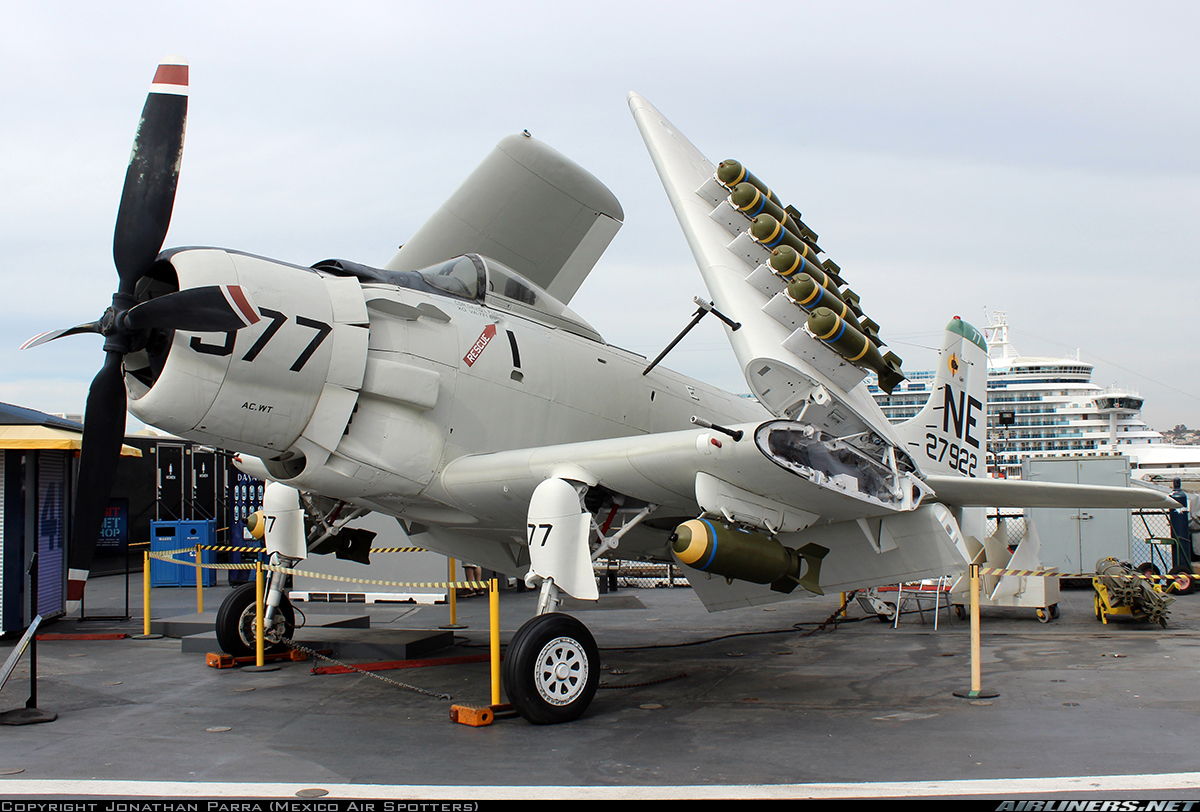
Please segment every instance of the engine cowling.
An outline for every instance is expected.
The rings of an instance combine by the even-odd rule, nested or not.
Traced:
[[[221,249],[179,249],[161,254],[153,278],[140,293],[140,299],[204,285],[238,285],[261,315],[259,322],[234,333],[196,333],[179,330],[151,334],[144,348],[125,357],[129,410],[141,420],[178,435],[251,453],[266,459],[285,457],[288,449],[310,443],[328,450],[335,449],[351,416],[364,375],[368,345],[367,311],[359,282],[355,278],[326,276],[309,269]]]

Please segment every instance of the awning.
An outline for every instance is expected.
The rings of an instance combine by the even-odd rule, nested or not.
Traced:
[[[74,432],[45,426],[31,425],[2,425],[0,429],[0,449],[25,450],[53,450],[78,451],[81,447],[82,433]],[[142,453],[138,448],[123,444],[121,448],[121,456],[130,457],[141,457]]]

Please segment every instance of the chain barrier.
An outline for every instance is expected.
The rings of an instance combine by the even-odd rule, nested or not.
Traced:
[[[453,697],[448,694],[435,692],[399,681],[336,659],[313,649],[288,639],[279,639],[278,642],[291,648],[312,656],[364,675],[369,676],[394,686],[442,700],[449,700]]]
[[[1018,570],[998,568],[979,567],[979,575],[1005,575],[1055,577],[1069,579],[1088,579],[1099,577],[1100,573],[1095,572],[1085,573],[1063,573],[1055,571],[1037,570]],[[1144,573],[1135,570],[1120,577],[1131,577],[1154,581],[1164,581],[1178,583],[1185,586],[1193,579],[1185,574],[1180,575]]]
[[[298,576],[352,583],[407,587],[468,589],[483,590],[487,589],[487,583],[482,581],[405,582],[373,579],[365,579],[331,575],[268,564],[262,564],[263,570]],[[215,563],[187,561],[181,561],[171,556],[186,553],[194,553],[197,547],[193,546],[179,549],[149,552],[150,557],[172,563],[205,569],[224,570],[255,570],[257,563]],[[201,545],[201,550],[223,549],[225,550],[263,552],[263,548],[219,548]],[[422,548],[385,548],[384,551],[398,552],[426,551]]]
[[[268,564],[261,564],[263,571],[274,571],[284,574],[355,583],[410,587],[469,589],[488,589],[488,583],[479,581],[443,582],[403,582],[352,578],[324,574]],[[186,566],[218,570],[256,570],[260,565],[256,562],[232,564],[197,561],[180,561],[172,556],[187,553],[195,554],[198,550],[208,550],[264,553],[264,547],[245,548],[210,545],[195,545],[174,550],[148,551],[149,557]],[[271,635],[271,641],[345,668],[403,689],[442,700],[452,700],[452,695],[432,691],[393,679],[336,659],[287,638],[275,638]],[[380,548],[371,552],[425,552],[425,548],[413,547]]]

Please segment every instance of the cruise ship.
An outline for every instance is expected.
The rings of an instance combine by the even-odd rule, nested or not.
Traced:
[[[1009,341],[1006,313],[996,313],[984,332],[989,350],[988,399],[988,473],[992,477],[1019,478],[1024,457],[1122,455],[1129,457],[1133,477],[1169,485],[1174,478],[1200,482],[1200,445],[1174,445],[1140,419],[1144,399],[1134,390],[1112,387],[1104,388],[1092,382],[1093,365],[1076,358],[1021,357]],[[869,389],[886,416],[893,424],[914,416],[929,398],[934,371],[917,371],[888,394],[868,379]]]

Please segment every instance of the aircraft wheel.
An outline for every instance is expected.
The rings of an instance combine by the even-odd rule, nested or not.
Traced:
[[[876,612],[876,616],[881,623],[892,623],[895,619],[896,607],[892,604],[880,601],[876,605],[881,605],[887,609],[883,612]]]
[[[218,611],[215,628],[217,641],[222,651],[236,657],[251,656],[256,653],[255,623],[256,619],[256,584],[251,582],[239,586],[226,597]],[[280,603],[280,613],[276,615],[273,629],[289,640],[295,628],[295,613],[285,594]],[[264,649],[266,653],[273,653],[287,649],[283,643],[273,643],[267,640]]]
[[[514,635],[504,658],[502,675],[509,701],[523,717],[533,724],[556,724],[574,720],[584,712],[594,697],[599,679],[599,651],[592,635],[583,623],[571,616],[559,613],[548,613],[531,618]]]

